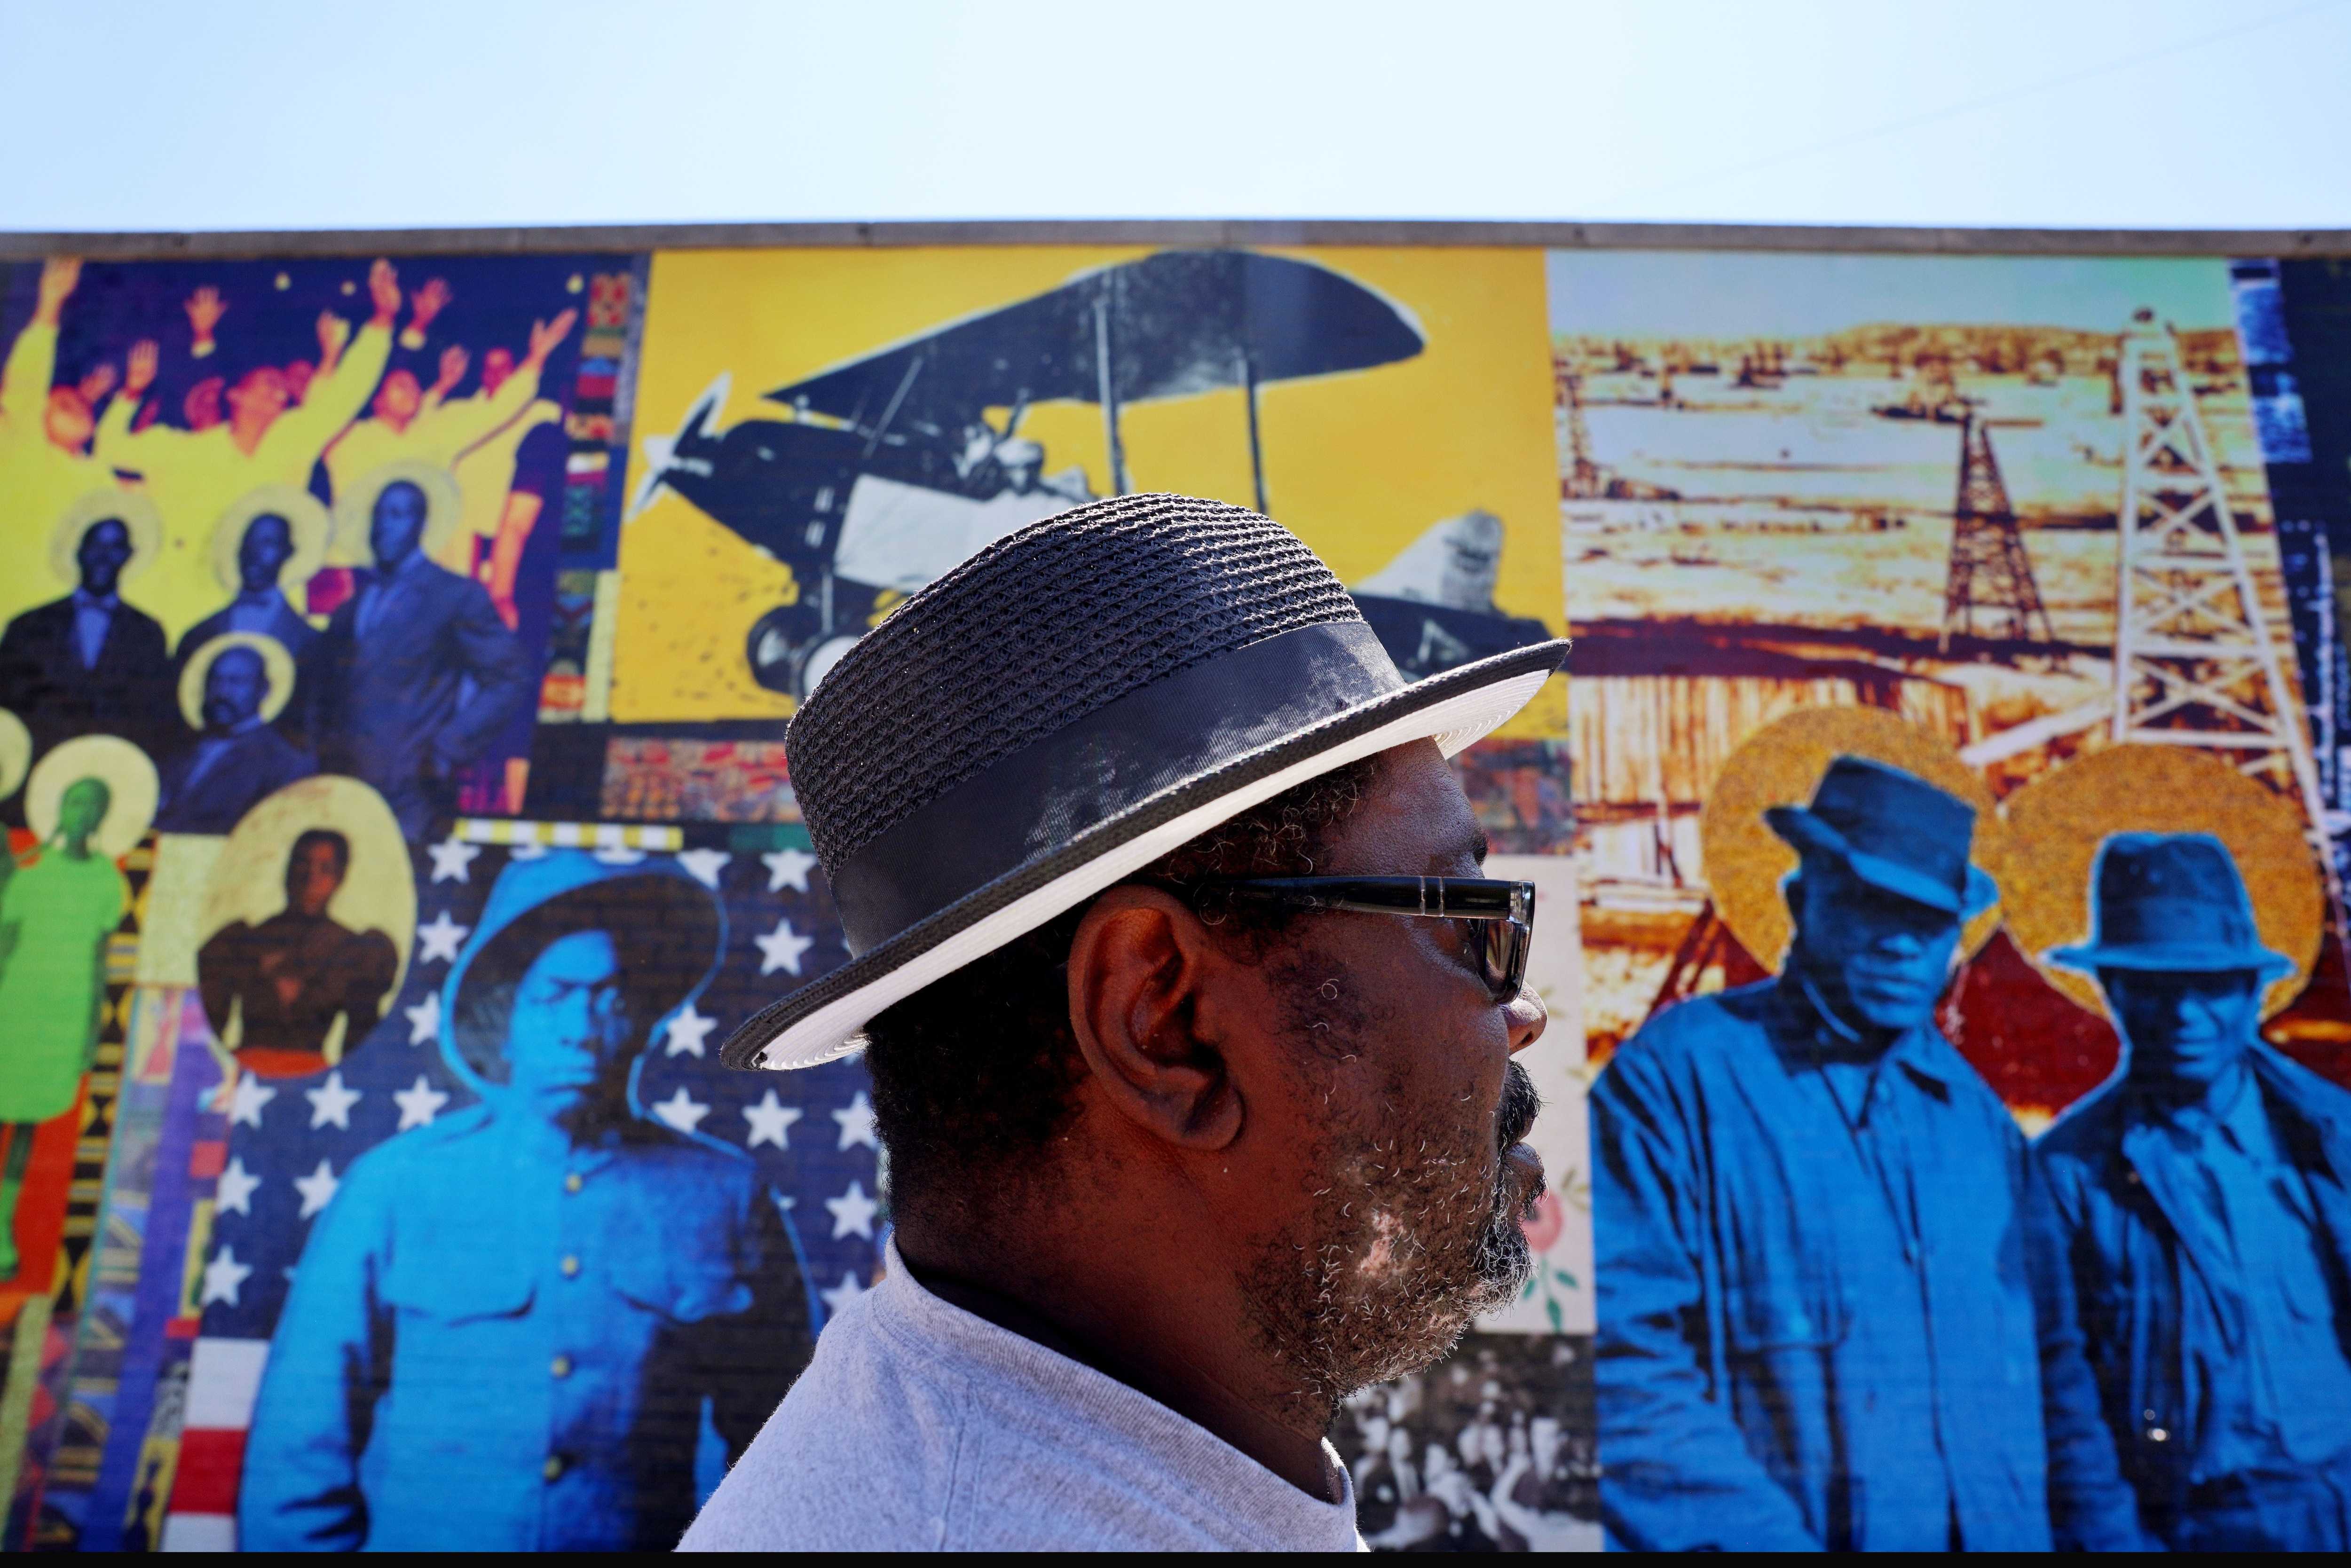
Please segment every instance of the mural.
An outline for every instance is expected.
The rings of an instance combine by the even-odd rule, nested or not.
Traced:
[[[2281,1394],[2351,1379],[2339,1333],[2346,1004],[2331,800],[2307,693],[2330,682],[2331,632],[2306,624],[2324,528],[2290,551],[2265,482],[2302,428],[2259,298],[2278,270],[2261,262],[1554,255],[1552,299],[1568,602],[1580,636],[1572,695],[1590,1051],[1606,1064],[1592,1092],[1601,1514],[1613,1542],[1638,1548],[2339,1547],[2343,1453]]]
[[[1537,1277],[1437,1367],[1358,1396],[1334,1432],[1379,1550],[1704,1545],[2337,1545],[2347,1459],[2324,1415],[2344,1404],[2351,1013],[2339,905],[2350,708],[2335,584],[2351,516],[2350,275],[2328,262],[1064,246],[0,264],[0,999],[12,1024],[0,1085],[0,1544],[15,1550],[664,1547],[799,1371],[829,1315],[873,1282],[888,1231],[887,1166],[857,1061],[775,1078],[718,1070],[714,1042],[759,1006],[846,958],[781,747],[796,705],[890,606],[992,540],[1096,495],[1167,487],[1266,508],[1329,559],[1400,664],[1416,674],[1572,629],[1574,674],[1458,764],[1502,874],[1535,882],[1546,912],[1531,976],[1553,1016],[1531,1058],[1552,1190],[1527,1224]]]

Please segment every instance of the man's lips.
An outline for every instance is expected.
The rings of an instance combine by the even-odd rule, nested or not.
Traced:
[[[1518,1177],[1522,1187],[1528,1192],[1530,1203],[1545,1189],[1546,1173],[1541,1157],[1530,1145],[1521,1142],[1511,1145],[1504,1153],[1504,1160]]]

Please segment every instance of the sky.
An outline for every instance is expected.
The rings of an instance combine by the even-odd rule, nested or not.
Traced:
[[[1192,0],[1154,6],[1092,0],[408,0],[391,7],[287,3],[163,6],[131,0],[0,0],[0,230],[320,228],[736,221],[1173,217],[1416,218],[2126,227],[2351,227],[2351,117],[2341,110],[2351,0]]]
[[[1813,336],[1872,322],[1922,322],[1954,325],[2031,323],[2111,334],[2142,306],[2179,329],[2233,328],[2236,319],[2225,265],[2217,259],[1839,255],[1554,250],[1546,256],[1549,309],[1554,333],[1601,336],[1723,338]]]

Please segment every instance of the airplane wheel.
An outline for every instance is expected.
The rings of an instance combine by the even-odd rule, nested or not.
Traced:
[[[812,691],[858,639],[851,636],[838,636],[819,643],[808,655],[801,667],[799,695],[804,697]]]
[[[765,689],[798,696],[805,694],[799,676],[808,653],[820,640],[822,628],[813,612],[798,604],[771,609],[756,622],[747,637],[746,653],[753,680]]]

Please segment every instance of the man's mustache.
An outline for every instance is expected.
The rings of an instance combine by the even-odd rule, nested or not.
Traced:
[[[1503,1151],[1522,1141],[1531,1130],[1541,1108],[1541,1098],[1523,1067],[1515,1061],[1507,1063],[1505,1081],[1499,1111],[1499,1145]]]

